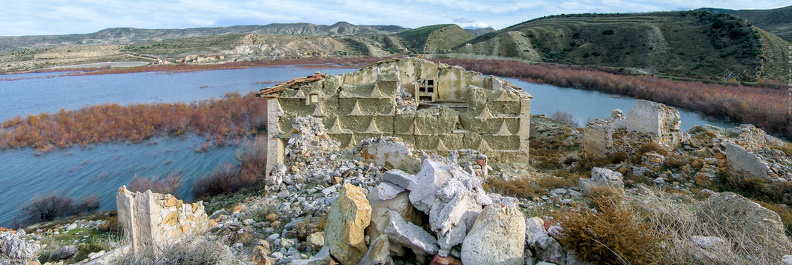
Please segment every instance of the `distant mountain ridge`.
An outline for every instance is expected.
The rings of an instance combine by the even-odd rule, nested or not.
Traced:
[[[8,51],[27,48],[34,49],[73,45],[97,45],[126,44],[143,41],[159,41],[173,39],[230,34],[252,33],[294,35],[340,35],[363,34],[389,34],[401,32],[408,29],[397,25],[355,25],[345,22],[339,22],[332,25],[318,25],[307,23],[276,23],[265,25],[243,25],[239,26],[175,29],[149,29],[127,28],[109,28],[94,33],[84,34],[52,35],[0,37],[0,51]]]
[[[696,9],[698,10],[731,14],[746,19],[755,26],[788,41],[792,41],[792,6],[788,6],[774,9],[760,10],[736,10],[728,9],[706,8]]]

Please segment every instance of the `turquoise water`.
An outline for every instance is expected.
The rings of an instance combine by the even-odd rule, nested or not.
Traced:
[[[37,194],[45,194],[51,191],[64,192],[78,201],[85,196],[94,194],[99,196],[102,210],[115,209],[115,194],[120,185],[128,185],[136,175],[165,177],[171,173],[179,173],[183,179],[180,198],[190,199],[189,189],[196,178],[208,174],[216,167],[225,163],[234,163],[236,146],[212,148],[208,152],[198,153],[193,150],[204,144],[205,140],[195,135],[184,139],[169,139],[161,138],[138,144],[117,143],[92,145],[85,148],[73,147],[38,156],[30,149],[0,151],[0,226],[8,226],[21,209]],[[296,77],[307,76],[317,71],[333,74],[350,73],[351,69],[305,69],[297,67],[279,67],[205,71],[169,74],[163,73],[140,73],[86,76],[56,76],[60,73],[43,73],[0,75],[0,79],[29,78],[10,81],[0,81],[0,121],[19,115],[37,114],[43,112],[55,112],[61,109],[77,109],[84,106],[111,103],[127,104],[136,103],[189,102],[212,98],[219,98],[229,92],[249,93],[273,85],[263,83],[289,80]]]
[[[119,186],[129,184],[135,175],[164,177],[171,173],[180,173],[184,180],[180,193],[181,198],[189,199],[189,189],[196,178],[208,174],[216,167],[225,163],[233,163],[236,146],[213,148],[201,154],[193,150],[205,142],[201,137],[192,136],[184,139],[158,139],[139,144],[118,143],[94,145],[84,148],[77,147],[55,151],[37,157],[31,149],[9,150],[0,152],[0,226],[8,226],[19,211],[37,194],[45,194],[53,190],[62,191],[78,200],[93,193],[100,197],[102,211],[115,208],[115,195]],[[312,74],[317,71],[333,74],[351,72],[351,69],[304,69],[296,67],[279,67],[205,71],[169,74],[161,73],[140,73],[87,76],[60,76],[56,73],[0,75],[0,79],[9,78],[29,78],[12,81],[0,81],[0,121],[16,116],[57,111],[61,109],[77,109],[84,106],[111,103],[128,104],[135,103],[188,102],[220,97],[229,92],[249,93],[273,85],[262,83],[281,81]],[[513,79],[508,79],[533,95],[532,113],[549,115],[558,110],[570,112],[582,123],[589,119],[608,117],[612,109],[619,108],[626,112],[634,105],[634,98],[618,97],[600,92],[533,84]],[[684,129],[703,123],[725,125],[707,121],[696,113],[680,110]]]
[[[558,111],[564,111],[570,113],[581,126],[585,126],[587,121],[595,119],[601,119],[609,117],[613,109],[620,109],[626,114],[629,110],[633,108],[636,99],[631,97],[609,94],[597,91],[558,87],[551,85],[529,83],[515,79],[507,78],[507,80],[520,87],[534,97],[531,102],[531,114],[543,114],[549,116]],[[732,127],[738,124],[709,118],[692,111],[680,108],[675,108],[679,111],[681,120],[681,129],[684,131],[689,129],[696,125],[709,124],[722,127]]]

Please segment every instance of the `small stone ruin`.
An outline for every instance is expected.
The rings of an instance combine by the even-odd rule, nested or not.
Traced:
[[[609,118],[592,122],[587,125],[582,141],[584,151],[587,156],[594,157],[605,157],[620,152],[630,153],[648,141],[654,142],[666,149],[671,149],[682,141],[682,137],[680,133],[681,119],[677,110],[660,103],[643,100],[636,100],[634,108],[625,115],[621,110],[615,109]]]
[[[186,236],[203,235],[212,225],[204,210],[203,202],[186,203],[169,194],[162,194],[154,193],[149,190],[144,192],[131,192],[123,185],[118,192],[116,198],[118,217],[119,221],[122,225],[125,239],[131,243],[132,254],[140,254],[146,251],[156,250],[181,239]]]

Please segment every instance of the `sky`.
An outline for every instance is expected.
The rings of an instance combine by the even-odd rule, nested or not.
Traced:
[[[0,36],[76,34],[92,33],[106,28],[123,27],[158,29],[204,27],[217,27],[239,25],[264,25],[272,23],[294,23],[303,22],[328,25],[343,21],[358,25],[398,25],[411,28],[435,24],[457,24],[463,27],[492,27],[499,29],[542,16],[579,13],[618,13],[687,10],[705,7],[736,9],[771,9],[790,5],[789,0],[605,0],[413,0],[388,1],[368,0],[314,0],[310,1],[290,0],[0,0]]]

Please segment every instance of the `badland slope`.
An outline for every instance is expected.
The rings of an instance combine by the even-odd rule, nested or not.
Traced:
[[[686,11],[631,14],[585,14],[552,16],[532,20],[480,36],[456,48],[454,52],[518,58],[535,61],[570,64],[641,68],[652,74],[658,73],[673,75],[708,77],[713,79],[751,81],[759,79],[784,79],[785,75],[772,69],[788,69],[788,63],[782,61],[788,52],[787,42],[754,26],[744,19],[730,14],[701,11]]]

